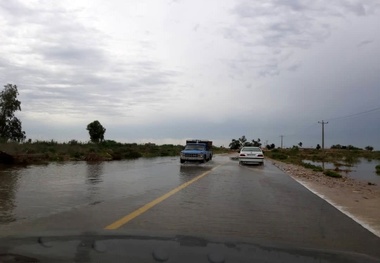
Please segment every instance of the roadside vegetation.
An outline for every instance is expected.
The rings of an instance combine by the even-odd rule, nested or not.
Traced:
[[[343,176],[337,172],[331,170],[328,170],[324,171],[324,173],[325,175],[331,177],[340,178]]]
[[[26,139],[26,134],[22,129],[22,123],[15,115],[16,111],[21,111],[21,103],[17,98],[19,94],[17,86],[12,84],[6,84],[0,94],[0,163],[16,164],[43,163],[54,161],[83,160],[88,161],[99,161],[112,160],[133,159],[143,157],[177,156],[185,146],[171,144],[159,145],[152,143],[139,144],[135,143],[122,143],[111,140],[105,140],[105,136],[106,128],[97,120],[92,121],[85,128],[89,133],[89,142],[80,142],[74,139],[68,142],[60,143],[54,140],[48,141],[32,141],[32,139]],[[229,149],[213,147],[213,153],[229,152]]]
[[[363,149],[350,145],[345,146],[340,144],[332,145],[330,149],[322,150],[320,145],[318,143],[315,149],[309,148],[302,148],[303,144],[302,141],[290,148],[284,149],[280,147],[276,148],[275,144],[266,142],[266,147],[262,147],[267,157],[287,163],[298,165],[317,172],[322,172],[327,176],[338,178],[343,177],[339,172],[344,171],[339,167],[350,167],[360,162],[360,158],[364,158],[369,161],[374,160],[380,160],[380,151],[372,151],[375,149],[371,146],[367,146]],[[237,139],[233,139],[229,145],[230,149],[237,151],[245,146],[254,146],[261,147],[262,145],[260,139],[250,141],[244,135]],[[336,167],[334,170],[326,169],[322,166],[309,163],[307,161],[322,163],[332,163]],[[376,168],[376,173],[380,176],[380,164]]]
[[[296,146],[292,148],[288,149],[275,149],[266,151],[266,155],[274,159],[284,160],[285,162],[294,163],[298,163],[304,160],[309,160],[315,162],[328,162],[333,163],[337,166],[344,165],[352,165],[359,162],[359,158],[364,158],[370,160],[380,160],[380,151],[375,151],[365,150],[354,147],[355,148],[339,149],[332,148],[330,149],[326,149],[323,151],[319,149],[301,149]]]
[[[379,176],[380,174],[380,165],[378,165],[374,168],[376,169],[376,172]]]
[[[72,140],[68,142],[60,143],[52,140],[50,141],[29,141],[22,143],[13,142],[1,143],[0,146],[1,151],[6,153],[15,158],[15,163],[41,163],[53,161],[68,161],[72,160],[97,161],[120,160],[127,159],[134,159],[142,157],[153,157],[178,156],[180,152],[185,146],[172,144],[158,145],[151,143],[140,144],[134,143],[122,143],[111,140],[107,140],[98,143],[88,142],[79,142],[75,140]],[[230,150],[220,147],[214,147],[213,150],[214,154],[227,152]]]
[[[332,177],[342,177],[339,172],[341,166],[349,167],[361,161],[360,158],[364,158],[368,160],[380,160],[380,151],[373,151],[372,147],[368,146],[364,149],[351,146],[342,148],[342,147],[333,146],[331,149],[327,149],[323,151],[320,149],[301,149],[295,145],[293,148],[287,149],[274,149],[265,151],[265,155],[270,158],[284,162],[299,165],[314,171],[323,171],[325,175]],[[324,162],[333,163],[336,168],[333,170],[324,170],[323,167],[305,162],[306,161],[319,162],[323,163]],[[380,164],[376,168],[376,172],[380,174]]]

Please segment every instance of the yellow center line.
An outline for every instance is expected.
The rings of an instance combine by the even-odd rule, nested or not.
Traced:
[[[183,189],[209,174],[212,171],[216,169],[222,165],[218,165],[212,169],[201,174],[189,181],[173,189],[165,194],[150,202],[141,207],[127,215],[116,221],[105,227],[106,230],[114,230],[119,228],[130,221],[144,213],[150,209],[168,198]]]

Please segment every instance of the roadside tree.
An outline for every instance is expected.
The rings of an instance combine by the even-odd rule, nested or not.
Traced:
[[[374,147],[370,146],[366,146],[365,149],[369,151],[373,151]]]
[[[17,110],[21,111],[21,102],[16,98],[19,94],[16,85],[8,84],[4,86],[4,90],[0,94],[0,140],[5,142],[10,141],[15,141],[20,142],[26,139],[25,133],[22,129],[21,121],[14,114]]]
[[[246,137],[244,134],[243,136],[239,138],[240,146],[245,146],[247,141]]]
[[[261,147],[262,143],[261,145],[261,141],[259,137],[257,140],[252,139],[254,140],[252,140],[253,146],[257,147]]]
[[[95,120],[87,125],[87,130],[89,131],[90,139],[92,142],[97,143],[101,142],[104,140],[104,136],[106,129],[102,126],[98,120]]]
[[[342,149],[342,146],[339,144],[335,145],[333,145],[329,148],[334,149]]]
[[[261,141],[259,137],[257,140],[254,140],[253,138],[252,142],[248,141],[245,135],[244,135],[237,139],[232,139],[231,143],[229,145],[230,149],[238,149],[244,146],[250,146],[261,147]]]
[[[232,139],[231,143],[229,145],[230,149],[235,150],[239,149],[241,145],[240,144],[239,140],[233,139]]]
[[[275,144],[271,143],[273,144],[268,144],[266,147],[268,150],[275,149]]]

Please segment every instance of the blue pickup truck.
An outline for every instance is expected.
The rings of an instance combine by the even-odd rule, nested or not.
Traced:
[[[212,141],[206,140],[187,140],[185,149],[180,153],[180,163],[191,162],[201,162],[203,163],[211,160],[213,156],[212,149]]]

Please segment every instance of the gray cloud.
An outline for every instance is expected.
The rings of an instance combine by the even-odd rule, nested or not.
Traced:
[[[331,30],[338,25],[336,24],[341,20],[352,14],[359,16],[373,14],[380,6],[378,2],[374,0],[361,1],[333,1],[328,4],[322,1],[275,0],[263,2],[241,0],[231,11],[236,19],[236,23],[232,26],[224,28],[224,37],[232,40],[249,49],[261,47],[264,48],[264,55],[259,57],[255,54],[252,54],[252,61],[261,61],[262,65],[256,74],[260,76],[271,76],[280,74],[284,60],[283,58],[273,54],[273,50],[281,49],[280,53],[298,49],[307,49],[319,42],[323,41],[331,35]],[[246,67],[246,58],[241,60],[243,64],[241,67]],[[266,63],[268,59],[274,60],[274,63]],[[253,68],[258,66],[253,65],[248,68]]]
[[[0,1],[0,79],[2,83],[18,84],[23,110],[20,114],[29,138],[73,139],[86,140],[88,136],[84,126],[95,118],[107,127],[106,138],[130,141],[173,138],[211,138],[227,146],[230,139],[245,135],[251,139],[256,137],[278,144],[280,134],[284,134],[287,147],[302,141],[309,147],[320,142],[320,127],[316,121],[365,110],[369,105],[375,107],[379,100],[379,49],[375,44],[380,39],[374,33],[374,22],[378,22],[378,0],[321,1],[281,0],[260,1],[238,0],[225,3],[222,8],[217,5],[196,1],[191,4],[179,1],[174,4],[155,2],[158,8],[162,3],[165,9],[145,10],[131,17],[124,14],[130,10],[128,5],[112,0],[111,7],[120,6],[120,10],[108,9],[102,17],[106,2],[98,9],[91,6],[76,9],[70,6],[72,2],[26,1]],[[377,133],[379,120],[369,116],[357,124],[352,122],[329,123],[326,143],[356,144],[361,145],[370,141],[380,141]],[[191,17],[187,14],[205,9],[205,5],[216,9],[211,17],[206,11]],[[365,136],[357,137],[360,129]],[[353,132],[342,133],[349,127]]]
[[[13,42],[1,42],[0,47],[4,45],[3,54],[0,59],[0,68],[4,69],[0,74],[0,79],[18,84],[25,102],[22,107],[29,112],[65,113],[79,116],[83,112],[90,111],[94,114],[101,115],[123,116],[128,115],[126,111],[130,106],[142,103],[147,106],[151,105],[157,108],[156,98],[160,98],[161,103],[170,98],[166,87],[172,84],[178,73],[172,70],[161,69],[160,63],[144,59],[131,61],[126,64],[106,51],[104,41],[108,38],[98,31],[79,22],[75,17],[75,11],[42,5],[29,6],[19,1],[1,1],[0,12],[7,16],[7,23],[14,28]],[[27,63],[18,63],[6,52],[10,47],[19,57],[30,58]],[[23,34],[17,34],[17,27],[25,27],[30,28]],[[15,41],[20,42],[20,46],[12,46]],[[4,39],[6,33],[2,32],[2,39]],[[22,48],[24,42],[26,47]]]
[[[101,65],[106,62],[104,55],[99,49],[95,49],[90,47],[82,46],[81,47],[74,45],[62,43],[52,46],[39,46],[35,51],[44,57],[42,58],[50,64],[53,63],[61,63],[74,64],[79,65],[77,64],[92,65],[93,68],[95,65]]]
[[[371,44],[375,41],[371,40],[364,40],[357,44],[357,47],[360,48],[367,45]]]

